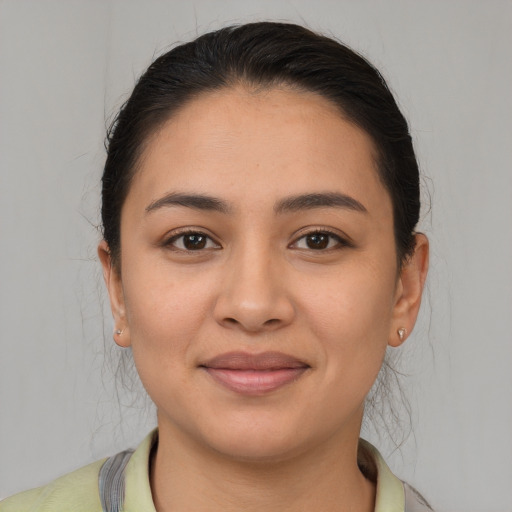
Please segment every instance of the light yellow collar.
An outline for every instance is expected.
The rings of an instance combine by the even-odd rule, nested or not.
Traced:
[[[364,439],[360,439],[359,445],[362,450],[369,454],[375,467],[376,475],[376,495],[375,512],[404,512],[405,500],[403,484],[392,472],[377,449],[371,444]]]
[[[125,471],[125,493],[124,512],[156,512],[153,502],[149,479],[149,462],[152,446],[156,442],[158,434],[156,428],[142,442],[130,458]],[[376,473],[376,483],[377,487],[376,496],[375,512],[404,512],[404,506],[405,502],[403,484],[391,471],[376,448],[368,442],[360,439],[360,448],[364,456],[369,456],[370,462]]]

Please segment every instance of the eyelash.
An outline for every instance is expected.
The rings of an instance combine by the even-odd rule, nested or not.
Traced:
[[[353,245],[348,239],[344,238],[338,234],[328,229],[318,228],[313,230],[305,232],[291,244],[290,243],[290,247],[297,246],[298,242],[309,237],[317,235],[324,235],[330,238],[329,239],[328,244],[330,244],[331,240],[335,240],[336,244],[334,246],[322,248],[317,248],[315,249],[310,247],[302,248],[297,248],[301,250],[306,250],[316,252],[325,252],[340,249],[344,247],[353,247]]]
[[[197,229],[187,229],[174,234],[165,240],[162,245],[165,247],[178,252],[185,252],[189,253],[196,252],[201,252],[205,250],[220,249],[220,245],[214,241],[212,237],[205,233]],[[203,247],[199,249],[191,249],[176,247],[175,243],[179,240],[187,236],[193,236],[204,237],[206,240],[206,244],[213,243],[217,247]]]
[[[306,251],[321,252],[325,252],[340,249],[344,247],[353,247],[353,244],[347,239],[328,229],[317,228],[303,233],[291,243],[288,247]],[[177,252],[191,253],[195,252],[199,253],[208,250],[217,250],[222,247],[209,235],[197,229],[188,229],[174,234],[165,240],[162,244],[165,247]],[[297,247],[299,242],[315,235],[323,235],[329,237],[328,246],[323,248]],[[187,236],[193,236],[204,237],[206,246],[198,249],[188,249],[185,247],[176,247],[176,242],[181,239]],[[336,242],[334,246],[330,246],[332,239]],[[207,246],[213,243],[215,247]]]

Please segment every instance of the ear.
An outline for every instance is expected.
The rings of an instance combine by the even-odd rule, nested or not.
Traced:
[[[415,324],[420,307],[422,294],[428,270],[429,260],[429,245],[427,237],[420,233],[415,235],[415,247],[413,253],[403,264],[397,284],[395,302],[393,309],[393,318],[389,335],[388,343],[390,346],[397,347],[403,343],[407,337],[407,333],[411,332]],[[403,329],[406,329],[401,337],[398,331]]]
[[[115,267],[113,263],[109,247],[106,241],[102,240],[98,247],[98,254],[103,270],[103,275],[107,290],[109,295],[111,308],[114,320],[115,328],[113,335],[115,343],[124,348],[130,347],[130,335],[126,317],[126,312],[121,277],[120,273]]]

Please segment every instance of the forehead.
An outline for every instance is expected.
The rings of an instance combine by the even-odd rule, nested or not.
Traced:
[[[365,132],[343,117],[339,109],[328,100],[314,93],[282,88],[256,91],[240,86],[203,94],[186,104],[149,139],[133,182],[129,195],[144,196],[145,200],[154,200],[163,194],[176,191],[192,191],[214,195],[235,203],[248,204],[265,201],[272,202],[283,196],[320,191],[335,191],[355,196],[370,210],[377,206],[381,213],[390,209],[389,197],[378,176],[373,142]]]

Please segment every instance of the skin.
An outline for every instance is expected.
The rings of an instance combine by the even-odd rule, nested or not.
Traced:
[[[410,333],[416,320],[428,264],[428,243],[424,235],[417,235],[416,251],[398,271],[391,200],[377,174],[372,141],[367,134],[343,118],[331,103],[315,94],[282,88],[256,92],[242,86],[209,93],[188,103],[150,139],[121,213],[121,267],[112,265],[105,241],[98,248],[116,325],[123,333],[114,339],[122,347],[131,346],[140,378],[158,409],[159,445],[151,469],[151,483],[156,510],[317,510],[373,510],[375,489],[357,467],[357,448],[365,398],[380,369],[387,346],[402,343],[396,331],[403,326]],[[199,366],[206,360],[232,350],[254,354],[276,350],[304,362],[308,367],[298,378],[270,392],[249,396],[225,388]],[[362,204],[364,211],[341,205],[275,209],[290,197],[311,194],[339,193]],[[162,198],[172,193],[208,195],[222,201],[225,211],[163,203]],[[204,249],[186,250],[183,229],[206,235]],[[311,232],[322,232],[329,245],[325,249],[311,248]]]

